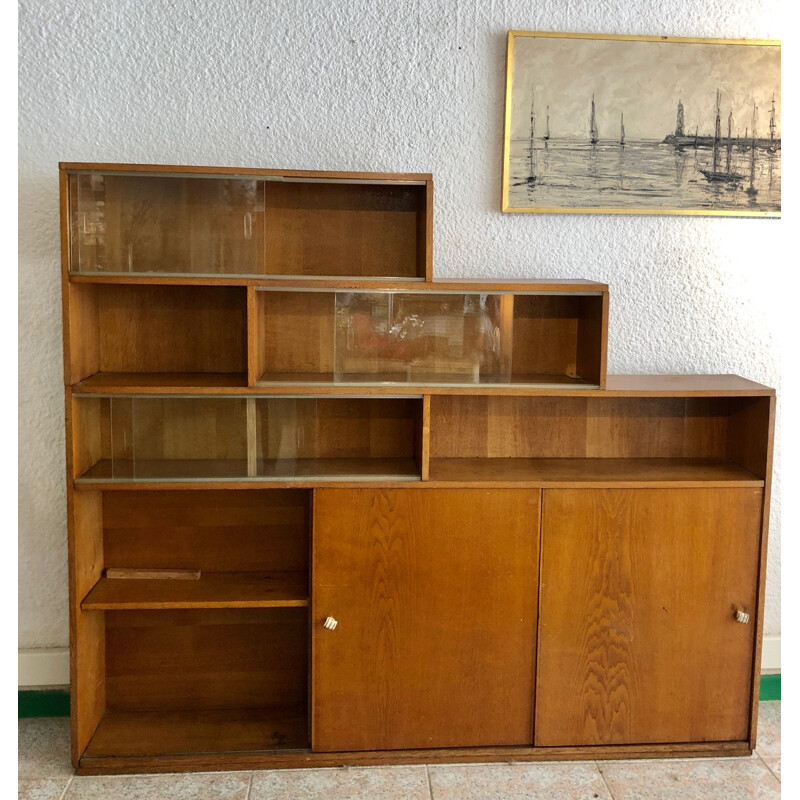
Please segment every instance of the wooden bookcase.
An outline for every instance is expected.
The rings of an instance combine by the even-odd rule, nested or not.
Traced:
[[[734,376],[606,376],[608,286],[586,281],[470,282],[432,280],[432,176],[97,164],[61,164],[61,178],[70,591],[73,763],[81,774],[346,764],[744,754],[754,747],[774,412],[774,390]]]

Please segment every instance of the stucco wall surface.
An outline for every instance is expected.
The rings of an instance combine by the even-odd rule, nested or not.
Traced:
[[[516,29],[763,39],[781,37],[780,0],[561,0],[458,0],[241,1],[21,0],[19,42],[20,478],[20,647],[64,646],[68,638],[57,164],[60,160],[256,166],[307,169],[431,171],[435,180],[435,277],[573,277],[607,281],[611,290],[609,371],[638,373],[699,372],[736,373],[780,389],[778,320],[767,290],[779,271],[784,225],[777,220],[687,217],[506,215],[499,213],[506,31]],[[777,448],[767,587],[766,633],[780,632],[780,452]]]

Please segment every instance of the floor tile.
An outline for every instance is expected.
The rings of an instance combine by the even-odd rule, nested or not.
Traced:
[[[759,714],[757,732],[756,752],[764,758],[777,759],[781,757],[781,701],[765,701],[759,703]]]
[[[433,800],[540,800],[556,798],[560,800],[612,800],[596,766],[591,762],[577,763],[557,763],[438,766],[429,767]]]
[[[770,770],[775,774],[779,781],[781,778],[781,758],[774,759],[770,758],[762,758],[762,759]]]
[[[280,770],[254,773],[250,800],[371,800],[426,800],[430,799],[426,770],[424,766],[392,767]]]
[[[138,800],[247,800],[250,781],[250,773],[188,773],[144,776],[74,777],[65,796],[64,800]]]
[[[20,778],[45,778],[68,777],[73,773],[70,761],[70,723],[68,718],[36,718],[34,719],[19,719],[18,724],[18,773]]]
[[[60,800],[69,781],[68,777],[56,778],[20,779],[18,783],[18,800]]]
[[[780,798],[780,782],[759,759],[739,759],[650,761],[642,762],[615,762],[598,765],[615,800],[719,800],[771,800]]]

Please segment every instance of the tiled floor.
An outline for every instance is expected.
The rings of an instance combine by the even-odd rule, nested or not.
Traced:
[[[703,800],[714,799],[735,800],[780,798],[780,702],[760,703],[759,744],[752,758],[544,763],[501,765],[418,766],[268,771],[255,772],[111,777],[74,777],[69,763],[67,719],[19,720],[19,800],[511,800]]]

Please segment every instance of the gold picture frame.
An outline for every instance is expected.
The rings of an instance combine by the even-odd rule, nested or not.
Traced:
[[[508,31],[501,210],[510,213],[562,213],[780,217],[780,41],[712,39],[524,31]]]

